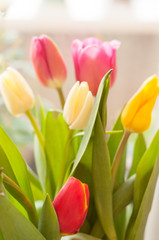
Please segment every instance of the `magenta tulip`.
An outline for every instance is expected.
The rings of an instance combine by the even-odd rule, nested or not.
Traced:
[[[40,37],[34,37],[32,41],[31,48],[31,55],[34,68],[38,78],[43,85],[48,87],[55,88],[61,88],[66,78],[67,72],[65,64],[63,59],[59,51],[54,43],[48,36],[43,35]]]
[[[60,229],[61,234],[64,235],[77,233],[84,222],[85,219],[87,214],[89,202],[89,190],[87,185],[82,183],[81,181],[73,177],[70,177],[55,198],[53,202],[54,207],[59,221]]]
[[[89,87],[94,96],[97,94],[98,89],[100,82],[108,70],[113,69],[113,71],[110,76],[111,80],[110,82],[110,86],[112,86],[115,80],[116,72],[116,52],[117,50],[120,46],[120,42],[116,40],[114,40],[110,42],[103,42],[103,43],[99,40],[95,38],[87,38],[89,39],[85,39],[82,43],[80,40],[74,40],[72,44],[72,52],[74,63],[76,76],[76,80],[81,82],[84,81],[88,82]]]

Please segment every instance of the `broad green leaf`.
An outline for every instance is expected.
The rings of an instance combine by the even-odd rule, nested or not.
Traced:
[[[47,195],[45,200],[43,206],[40,217],[39,222],[39,226],[38,228],[39,230],[43,235],[46,239],[47,240],[60,240],[61,238],[60,234],[60,230],[58,221],[56,213],[50,199],[49,195]]]
[[[34,225],[25,218],[11,203],[3,194],[4,193],[0,193],[0,228],[2,232],[3,236],[5,240],[30,240],[46,240],[41,234],[34,226]]]
[[[61,168],[61,166],[63,158],[64,150],[66,143],[69,130],[66,123],[63,118],[62,114],[61,114],[56,118],[55,119],[52,112],[48,112],[46,122],[46,128],[45,133],[46,131],[45,140],[46,150],[50,163],[55,181],[56,186],[57,184]]]
[[[135,222],[143,197],[149,181],[150,176],[157,158],[159,155],[159,149],[158,145],[159,141],[159,130],[158,130],[152,141],[150,145],[147,149],[142,157],[139,164],[138,165],[136,173],[136,178],[134,186],[134,206],[132,215],[130,219],[127,231],[127,236],[129,236],[129,232],[131,232],[131,230]]]
[[[113,197],[113,209],[114,217],[116,218],[127,205],[133,201],[133,197],[134,187],[135,176],[133,176],[130,178],[125,182],[114,192]]]
[[[147,220],[151,207],[153,199],[155,188],[159,173],[159,159],[157,159],[153,169],[146,189],[140,206],[135,222],[128,237],[125,239],[130,240],[142,240],[144,237],[144,233]]]
[[[45,199],[45,195],[43,191],[39,180],[37,176],[29,166],[27,166],[28,170],[29,179],[30,181],[31,187],[33,194],[35,202],[37,200],[43,200]]]
[[[108,141],[107,145],[108,143],[108,147],[110,155],[110,160],[112,164],[114,157],[119,145],[124,133],[124,130],[123,132],[115,134],[111,134],[109,137]],[[123,127],[121,121],[121,114],[120,114],[112,130],[123,130]]]
[[[117,239],[114,224],[113,216],[112,195],[112,191],[111,170],[109,154],[105,137],[105,132],[99,115],[98,113],[94,128],[93,145],[93,149],[92,170],[93,180],[94,192],[94,196],[98,215],[105,233],[108,237],[110,239]]]
[[[124,240],[125,233],[126,223],[126,210],[125,208],[123,212],[122,210],[122,212],[117,218],[116,220],[115,218],[115,226],[117,234],[118,239],[123,240]]]
[[[29,180],[28,175],[26,164],[24,160],[19,151],[15,145],[5,132],[1,126],[0,127],[0,144],[9,162],[13,172],[16,178],[18,183],[21,188],[31,201],[33,204],[34,206],[34,202],[30,184]]]
[[[102,240],[100,239],[87,234],[82,233],[78,233],[78,234],[68,236],[62,237],[62,240]]]
[[[147,186],[151,172],[154,166],[156,160],[159,155],[159,149],[158,145],[159,141],[159,130],[158,130],[150,145],[144,154],[138,166],[136,173],[136,178],[134,188],[134,210],[136,210],[137,211],[139,207],[142,200],[143,195]]]
[[[105,91],[105,86],[106,84],[106,89],[109,88],[109,82],[106,80],[108,79],[110,74],[112,71],[111,69],[110,71],[106,73],[106,74],[103,78],[98,89],[98,92],[96,96],[92,111],[86,128],[85,131],[85,133],[82,139],[78,152],[74,161],[74,164],[70,175],[72,175],[81,159],[87,147],[89,141],[91,137],[93,129],[97,115],[98,109],[100,105],[101,100],[104,89]]]
[[[3,235],[1,231],[1,228],[0,230],[0,240],[4,240]]]
[[[46,158],[43,151],[42,150],[39,143],[38,139],[36,135],[34,135],[34,156],[36,168],[37,174],[39,178],[43,191],[44,193],[45,191],[46,175],[47,168],[46,163]]]
[[[146,144],[144,138],[142,134],[139,134],[137,137],[136,141],[135,142],[133,157],[132,165],[130,170],[129,174],[128,178],[129,177],[136,173],[136,171],[138,164],[141,159],[143,155],[146,150]]]
[[[1,167],[3,168],[3,172],[9,177],[16,183],[18,184],[17,180],[13,171],[10,163],[4,151],[3,150],[3,149],[0,145],[0,169]]]

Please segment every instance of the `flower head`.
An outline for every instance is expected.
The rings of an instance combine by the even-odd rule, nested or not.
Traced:
[[[76,80],[81,82],[84,81],[88,82],[89,87],[94,96],[95,94],[96,96],[100,82],[108,70],[113,69],[113,71],[110,76],[111,78],[110,86],[112,86],[115,80],[116,72],[116,52],[120,45],[120,42],[116,40],[109,42],[103,42],[103,43],[99,40],[95,38],[87,38],[82,42],[79,40],[74,40],[72,44],[72,52],[74,63],[76,76]]]
[[[30,87],[23,77],[19,72],[14,69],[9,67],[4,73],[0,75],[0,91],[7,107],[9,112],[14,115],[17,115],[25,113],[25,112],[33,107],[34,102],[34,98],[33,93]]]
[[[72,88],[69,93],[64,107],[63,116],[66,122],[67,122],[71,129],[84,129],[86,126],[89,119],[90,114],[92,109],[93,103],[93,98],[92,94],[89,90],[89,88],[87,82],[82,82],[81,84],[78,82],[76,82],[76,83]]]
[[[70,177],[55,198],[53,202],[53,205],[55,209],[59,222],[60,228],[60,232],[63,234],[70,234],[77,233],[84,222],[85,219],[87,214],[89,202],[89,190],[87,185],[82,183],[81,181],[73,177]]]
[[[122,123],[125,128],[126,129],[134,132],[141,133],[148,129],[150,125],[151,121],[151,113],[155,104],[157,96],[158,96],[159,92],[158,80],[156,76],[151,76],[145,81],[137,92],[129,101],[124,108],[122,113],[121,118]]]
[[[55,44],[48,36],[44,35],[40,36],[42,37],[34,37],[32,41],[31,48],[31,55],[34,68],[38,78],[43,85],[52,88],[59,88],[63,85],[67,75],[67,72],[65,64],[63,59],[58,49]]]

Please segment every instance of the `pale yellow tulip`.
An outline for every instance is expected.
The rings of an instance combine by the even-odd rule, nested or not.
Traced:
[[[1,93],[7,108],[10,113],[16,116],[17,115],[25,113],[26,111],[31,109],[33,107],[34,103],[34,98],[33,93],[30,87],[23,77],[19,72],[14,69],[9,67],[4,73],[0,75],[0,91]]]
[[[86,126],[89,119],[90,115],[93,105],[93,98],[92,94],[89,90],[88,83],[86,82],[82,82],[81,84],[78,82],[76,82],[76,83],[72,88],[69,93],[64,107],[63,116],[68,125],[69,125],[70,129],[84,129]]]

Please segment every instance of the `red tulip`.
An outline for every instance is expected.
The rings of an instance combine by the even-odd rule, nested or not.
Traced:
[[[82,183],[81,181],[73,177],[70,177],[55,198],[53,202],[54,207],[59,221],[60,229],[61,234],[72,234],[77,233],[84,222],[85,219],[87,214],[89,202],[89,190],[87,185]]]
[[[34,37],[32,41],[31,48],[31,55],[34,68],[38,78],[43,85],[48,87],[55,88],[60,88],[63,84],[66,78],[67,72],[65,64],[63,59],[59,51],[54,43],[48,36],[43,35],[40,37]]]
[[[114,40],[110,42],[103,42],[103,43],[99,40],[95,38],[87,38],[89,39],[85,39],[82,43],[80,40],[74,40],[72,44],[72,52],[74,63],[76,76],[76,80],[81,82],[84,81],[88,82],[89,87],[94,96],[95,94],[96,96],[98,89],[101,80],[108,70],[113,69],[113,71],[110,76],[111,78],[110,86],[112,86],[115,80],[116,72],[116,52],[117,50],[120,46],[120,42],[116,40]]]

